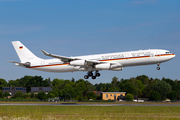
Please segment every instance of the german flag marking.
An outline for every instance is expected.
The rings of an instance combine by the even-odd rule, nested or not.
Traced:
[[[20,46],[19,49],[23,49],[23,46]]]

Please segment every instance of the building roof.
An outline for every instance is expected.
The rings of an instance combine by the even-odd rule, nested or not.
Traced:
[[[122,93],[127,93],[125,92],[101,92],[104,93],[117,93],[115,94]]]

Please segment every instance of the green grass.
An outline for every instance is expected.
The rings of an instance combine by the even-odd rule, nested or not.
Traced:
[[[39,120],[44,119],[49,120],[64,119],[68,120],[73,119],[79,120],[88,119],[99,119],[108,120],[115,119],[119,120],[122,119],[150,119],[173,120],[180,119],[180,106],[0,106],[0,119],[25,119],[30,120],[28,119]]]

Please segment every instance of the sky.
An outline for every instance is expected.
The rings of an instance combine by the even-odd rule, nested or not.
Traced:
[[[153,65],[129,67],[124,68],[122,71],[100,71],[101,76],[95,80],[89,79],[87,80],[93,84],[98,83],[110,83],[115,75],[120,81],[120,78],[127,79],[141,75],[146,75],[150,77],[162,79],[162,77],[180,80],[179,70],[180,66],[179,62],[180,58],[180,13],[179,0],[113,0],[44,0],[0,0],[0,59],[0,78],[7,80],[15,80],[24,77],[25,75],[36,76],[34,75],[41,76],[45,79],[50,77],[52,81],[54,78],[65,79],[70,79],[75,78],[75,80],[83,79],[86,72],[53,73],[47,72],[37,71],[25,68],[19,67],[7,62],[8,60],[15,61],[20,61],[10,41],[20,41],[37,56],[48,60],[50,57],[46,56],[41,53],[41,49],[53,54],[61,55],[70,57],[71,56],[76,56],[96,54],[119,52],[148,49],[166,49],[176,54],[175,58],[167,62],[161,64],[161,71],[156,70],[157,64]]]

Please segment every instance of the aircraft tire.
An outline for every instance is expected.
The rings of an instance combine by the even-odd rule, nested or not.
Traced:
[[[84,78],[87,79],[90,77],[87,75],[85,75]]]
[[[88,72],[88,76],[93,76],[93,73],[92,72]]]
[[[100,75],[100,73],[96,73],[95,77],[96,76],[99,77]]]
[[[92,79],[96,79],[96,76],[92,76]]]
[[[160,70],[160,67],[157,67],[157,70]]]

